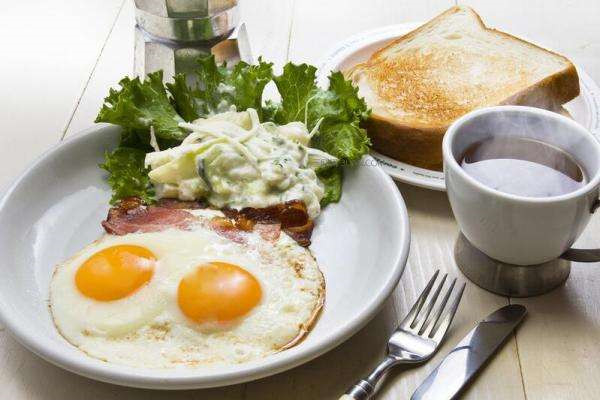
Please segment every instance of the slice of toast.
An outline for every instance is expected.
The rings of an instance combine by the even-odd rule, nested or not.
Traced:
[[[344,73],[354,82],[372,110],[372,114],[367,123],[367,130],[376,151],[401,161],[424,168],[442,170],[441,142],[446,129],[455,119],[476,108],[505,104],[526,105],[555,110],[579,94],[579,79],[574,65],[564,57],[505,33],[486,27],[476,12],[469,7],[453,7],[415,30],[395,40],[372,55],[368,61],[357,65]]]

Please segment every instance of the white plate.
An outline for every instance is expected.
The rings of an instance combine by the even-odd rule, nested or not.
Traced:
[[[337,44],[319,65],[317,78],[320,85],[327,87],[327,77],[331,71],[344,70],[366,60],[377,50],[397,38],[417,28],[422,23],[406,23],[381,28],[364,32],[353,36]],[[591,131],[594,136],[600,141],[600,90],[596,84],[582,68],[577,67],[580,80],[581,95],[565,105],[575,120]],[[372,151],[371,154],[388,174],[399,181],[418,186],[435,190],[445,191],[444,177],[442,172],[425,169],[410,165]]]
[[[0,266],[0,322],[24,345],[45,359],[66,369],[91,378],[123,385],[162,389],[202,388],[232,384],[255,379],[283,371],[308,361],[338,345],[363,326],[377,311],[396,285],[404,269],[408,253],[410,237],[407,212],[400,194],[392,180],[369,160],[362,166],[346,171],[342,202],[327,207],[317,221],[312,249],[326,277],[326,303],[320,318],[306,339],[297,346],[259,361],[240,365],[191,370],[187,369],[158,370],[133,368],[111,364],[89,357],[65,341],[57,332],[51,320],[47,302],[51,275],[55,264],[65,259],[101,235],[100,221],[106,217],[110,192],[98,164],[102,161],[104,151],[116,145],[119,129],[112,126],[98,126],[61,144],[37,160],[7,191],[0,203],[0,252],[2,259]]]

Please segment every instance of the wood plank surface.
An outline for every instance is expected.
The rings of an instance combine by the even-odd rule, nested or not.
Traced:
[[[5,124],[5,132],[0,138],[1,186],[15,177],[35,156],[60,140],[90,126],[109,88],[133,70],[133,6],[130,0],[67,0],[60,2],[10,2],[0,14],[0,33],[9,62],[0,63],[0,78],[6,95],[1,104],[0,118]],[[234,399],[337,399],[345,388],[368,372],[382,358],[387,339],[436,268],[464,280],[453,261],[453,247],[458,231],[445,194],[398,184],[408,206],[412,232],[411,252],[401,283],[372,321],[352,338],[324,356],[287,372],[251,383],[210,390],[168,392],[132,389],[96,382],[65,371],[41,360],[22,347],[0,326],[0,398],[20,400],[129,399]],[[600,281],[596,265],[574,265],[568,284],[544,296],[527,299],[509,299],[486,292],[470,283],[450,333],[440,352],[424,367],[394,370],[381,389],[380,399],[407,399],[439,361],[477,321],[508,302],[526,304],[530,314],[515,336],[511,338],[464,395],[465,399],[515,400],[594,399],[600,391],[597,361],[600,357]],[[339,41],[357,32],[386,25],[428,19],[454,4],[452,0],[399,1],[315,0],[240,0],[242,19],[247,22],[253,52],[281,66],[288,60],[316,63]],[[596,81],[600,81],[600,1],[555,0],[508,1],[470,0],[460,2],[474,7],[490,25],[526,37],[563,53],[584,67]],[[600,221],[596,216],[578,243],[582,247],[599,246]],[[31,28],[22,29],[24,17]]]
[[[33,159],[58,141],[65,129],[84,89],[118,12],[124,0],[66,0],[62,1],[17,1],[3,2],[0,14],[0,33],[3,55],[0,64],[0,75],[3,97],[0,109],[0,120],[3,124],[3,132],[0,136],[0,158],[2,165],[0,176],[0,188],[6,184],[26,167]]]
[[[134,7],[132,1],[126,1],[117,18],[111,33],[106,42],[79,103],[65,132],[63,138],[74,133],[79,132],[94,125],[94,121],[102,105],[104,98],[108,93],[110,87],[118,88],[118,83],[124,76],[132,74],[134,61]]]
[[[396,301],[402,311],[399,315],[404,315],[433,271],[438,268],[467,283],[464,296],[449,336],[437,355],[430,362],[403,375],[391,379],[389,399],[408,398],[418,386],[438,363],[476,323],[498,308],[508,304],[507,298],[489,293],[473,284],[464,277],[458,269],[453,259],[453,247],[459,231],[453,216],[445,193],[432,191],[403,184],[397,184],[407,204],[411,225],[411,250],[405,273],[395,294]],[[463,399],[525,399],[521,379],[515,339],[511,338],[483,372],[464,394]]]
[[[517,340],[524,384],[528,400],[581,399],[594,399],[600,396],[600,384],[598,362],[600,358],[600,277],[598,263],[573,263],[570,276],[565,285],[543,296],[512,300],[528,307],[528,317],[517,335]],[[595,215],[575,246],[581,248],[599,248],[600,216]]]

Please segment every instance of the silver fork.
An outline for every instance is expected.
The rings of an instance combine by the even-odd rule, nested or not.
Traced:
[[[434,290],[432,295],[428,297],[439,274],[439,269],[434,274],[406,317],[401,322],[388,341],[387,354],[385,358],[366,378],[361,380],[349,389],[339,400],[364,400],[372,398],[378,383],[391,368],[399,364],[417,364],[425,362],[433,356],[438,349],[445,336],[457,310],[465,287],[464,282],[460,287],[456,296],[443,316],[441,316],[456,284],[456,278],[453,280],[433,315],[431,313],[447,278],[447,273],[442,277],[441,281]]]

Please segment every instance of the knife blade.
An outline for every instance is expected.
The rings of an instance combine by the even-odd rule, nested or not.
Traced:
[[[412,395],[411,400],[437,400],[454,399],[484,365],[487,360],[493,355],[523,319],[527,311],[523,305],[510,305],[499,309],[488,316],[466,335],[459,343],[441,362],[430,374]]]

